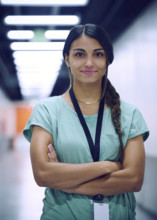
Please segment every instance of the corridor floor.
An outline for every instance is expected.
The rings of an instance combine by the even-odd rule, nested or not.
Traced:
[[[0,155],[0,220],[39,220],[41,215],[42,207],[42,200],[44,196],[44,188],[38,187],[34,181],[30,162],[29,153],[29,144],[22,138],[15,142],[16,145],[14,150],[10,150]],[[137,216],[136,220],[155,220],[141,209],[137,206]]]

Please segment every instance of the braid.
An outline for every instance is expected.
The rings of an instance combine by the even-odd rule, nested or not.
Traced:
[[[120,120],[121,109],[120,108],[120,99],[119,95],[116,91],[114,87],[113,87],[111,83],[107,78],[106,98],[106,104],[110,107],[111,111],[111,115],[113,124],[114,124],[115,130],[118,135],[120,143],[119,150],[119,156],[121,162],[123,160],[123,156],[124,152],[122,140],[122,134]]]

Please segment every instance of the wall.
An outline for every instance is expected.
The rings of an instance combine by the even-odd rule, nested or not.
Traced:
[[[0,90],[0,155],[2,155],[2,153],[7,151],[10,147],[11,139],[13,135],[12,132],[14,129],[15,124],[14,123],[14,111],[12,107],[12,103],[9,100],[5,95],[1,89]]]
[[[157,140],[156,136],[157,126],[157,116],[156,118],[157,108],[156,96],[157,94],[157,62],[156,58],[157,48],[157,1],[154,1],[152,5],[138,18],[114,44],[115,58],[114,62],[109,68],[109,77],[113,84],[117,89],[120,94],[122,99],[135,105],[140,109],[147,123],[148,127],[150,131],[150,135],[149,139],[145,142],[146,156],[146,168],[144,184],[141,192],[136,194],[137,202],[146,210],[157,216],[157,211],[156,207],[157,201],[157,193],[156,189],[157,181],[156,169],[157,165],[157,151],[156,144]]]
[[[121,96],[121,98],[128,102],[132,103],[139,107],[142,112],[147,123],[151,134],[150,137],[146,143],[146,151],[147,155],[153,156],[157,157],[157,150],[155,147],[156,138],[157,122],[156,116],[157,108],[156,100],[157,88],[157,77],[156,73],[157,69],[156,55],[157,47],[157,1],[154,1],[151,7],[144,12],[136,21],[117,41],[114,46],[115,55],[115,59],[113,63],[109,69],[109,77],[117,89]]]
[[[145,142],[147,159],[146,160],[146,170],[145,179],[142,191],[136,194],[137,202],[148,211],[157,215],[156,205],[157,203],[157,195],[156,191],[157,179],[156,171],[157,163],[157,152],[156,143],[157,119],[156,115],[157,109],[156,99],[157,89],[157,78],[156,74],[157,68],[156,54],[157,48],[157,1],[154,1],[151,7],[147,9],[117,41],[114,45],[115,55],[115,60],[109,69],[109,77],[117,89],[120,94],[122,99],[135,105],[140,108],[147,123],[150,131],[150,138]],[[7,99],[1,90],[0,91],[0,155],[3,150],[7,149],[10,139],[16,135],[16,116],[21,117],[21,113],[17,114],[16,108],[22,108],[22,117],[25,115],[23,111],[23,104],[16,103],[16,107]],[[19,121],[18,132],[23,126]],[[29,115],[29,109],[26,108],[27,116]]]
[[[33,105],[34,104],[30,104],[23,102],[11,102],[5,95],[1,89],[0,90],[0,156],[3,156],[1,155],[9,150],[14,149],[16,140],[18,137],[22,136],[22,132],[25,125],[32,111]]]

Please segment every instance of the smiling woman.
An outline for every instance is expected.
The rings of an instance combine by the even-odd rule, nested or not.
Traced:
[[[102,28],[93,24],[75,26],[69,34],[65,43],[63,51],[63,56],[69,71],[70,81],[70,87],[62,96],[50,97],[39,102],[35,107],[30,118],[27,123],[24,130],[24,135],[31,143],[31,147],[30,152],[34,177],[38,185],[46,187],[43,211],[41,220],[57,219],[72,220],[76,219],[89,220],[97,219],[97,207],[101,209],[102,215],[102,219],[121,220],[135,219],[135,209],[136,205],[135,201],[134,192],[139,191],[142,187],[145,163],[144,142],[147,138],[149,134],[146,124],[139,110],[134,106],[120,100],[119,95],[108,79],[108,66],[113,62],[113,48],[108,36]]]
[[[75,88],[78,86],[79,87],[85,85],[86,87],[90,84],[87,83],[94,83],[94,88],[96,81],[99,85],[98,86],[101,90],[101,82],[102,78],[106,71],[106,61],[105,52],[104,50],[97,40],[94,39],[85,35],[83,35],[77,39],[72,43],[71,48],[69,55],[69,56],[65,54],[65,59],[66,63],[70,70],[70,74],[72,74],[74,78]]]

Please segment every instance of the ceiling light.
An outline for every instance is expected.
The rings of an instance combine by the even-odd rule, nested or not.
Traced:
[[[20,40],[18,39],[24,40],[28,40],[33,38],[34,36],[34,32],[30,30],[10,30],[12,31],[8,31],[7,36],[9,39],[15,39]]]
[[[14,64],[23,67],[21,66],[26,67],[30,67],[30,70],[22,71],[25,72],[31,72],[29,71],[34,72],[32,71],[36,72],[41,70],[40,69],[41,67],[43,70],[46,65],[48,70],[49,69],[51,71],[58,70],[61,64],[61,60],[51,60],[51,62],[45,59],[48,59],[43,57],[43,59],[35,59],[37,58],[30,60],[30,59],[25,61],[21,59],[16,59],[14,60]],[[41,66],[40,64],[39,66],[39,62],[42,62]]]
[[[17,5],[22,6],[20,5],[30,6],[28,5],[32,6],[34,5],[37,6],[86,6],[88,4],[89,0],[43,0],[45,1],[41,0],[1,0],[1,3],[4,5]]]
[[[26,99],[41,98],[48,97],[51,93],[60,69],[62,62],[63,62],[62,51],[14,51],[13,53],[14,63],[17,71],[17,75],[22,94],[25,100]]]
[[[46,60],[51,60],[51,62],[54,58],[55,60],[59,59],[59,60],[63,58],[62,55],[62,51],[16,51],[14,52],[13,53],[13,58],[16,59],[21,59],[25,60],[35,58],[33,59],[38,59],[42,58],[42,60],[45,56]]]
[[[52,73],[49,69],[45,68],[42,68],[44,69],[40,69],[40,71],[36,72],[17,72],[17,75],[22,94],[25,99],[28,98],[41,98],[48,97],[52,91],[54,85],[57,77],[58,75],[58,71],[53,71],[52,69]]]
[[[17,72],[18,77],[20,82],[24,84],[22,85],[25,86],[30,87],[30,86],[34,87],[38,87],[47,85],[51,85],[55,80],[57,75],[58,75],[57,73],[53,72],[53,74],[49,72],[44,71],[48,69],[46,69],[42,71],[36,73],[32,72],[26,73],[21,72]]]
[[[10,44],[10,48],[13,50],[43,50],[54,51],[52,50],[60,51],[60,50],[62,51],[64,46],[64,42],[14,42]]]
[[[56,40],[56,39],[61,40],[65,40],[67,37],[70,31],[68,30],[49,30],[45,32],[45,36],[47,39]]]
[[[45,67],[43,67],[43,68],[35,72],[33,71],[21,71],[17,72],[17,75],[20,87],[21,87],[22,94],[24,98],[29,95],[29,97],[33,98],[35,97],[39,98],[44,97],[48,97],[52,91],[54,85],[59,72],[60,71],[56,71],[48,69]],[[29,94],[28,93],[29,90]]]
[[[44,16],[28,15],[24,15],[22,16],[19,15],[15,16],[6,16],[4,20],[5,23],[9,25],[32,25],[30,26],[37,25],[63,25],[75,25],[79,23],[80,22],[80,18],[78,16],[74,15],[54,15]]]
[[[36,99],[38,100],[42,98],[44,98],[50,95],[52,91],[53,86],[55,85],[52,85],[52,87],[48,88],[49,87],[45,88],[47,87],[41,89],[40,87],[30,88],[26,88],[22,87],[21,90],[22,95],[26,101],[28,98],[28,100],[32,100]]]

